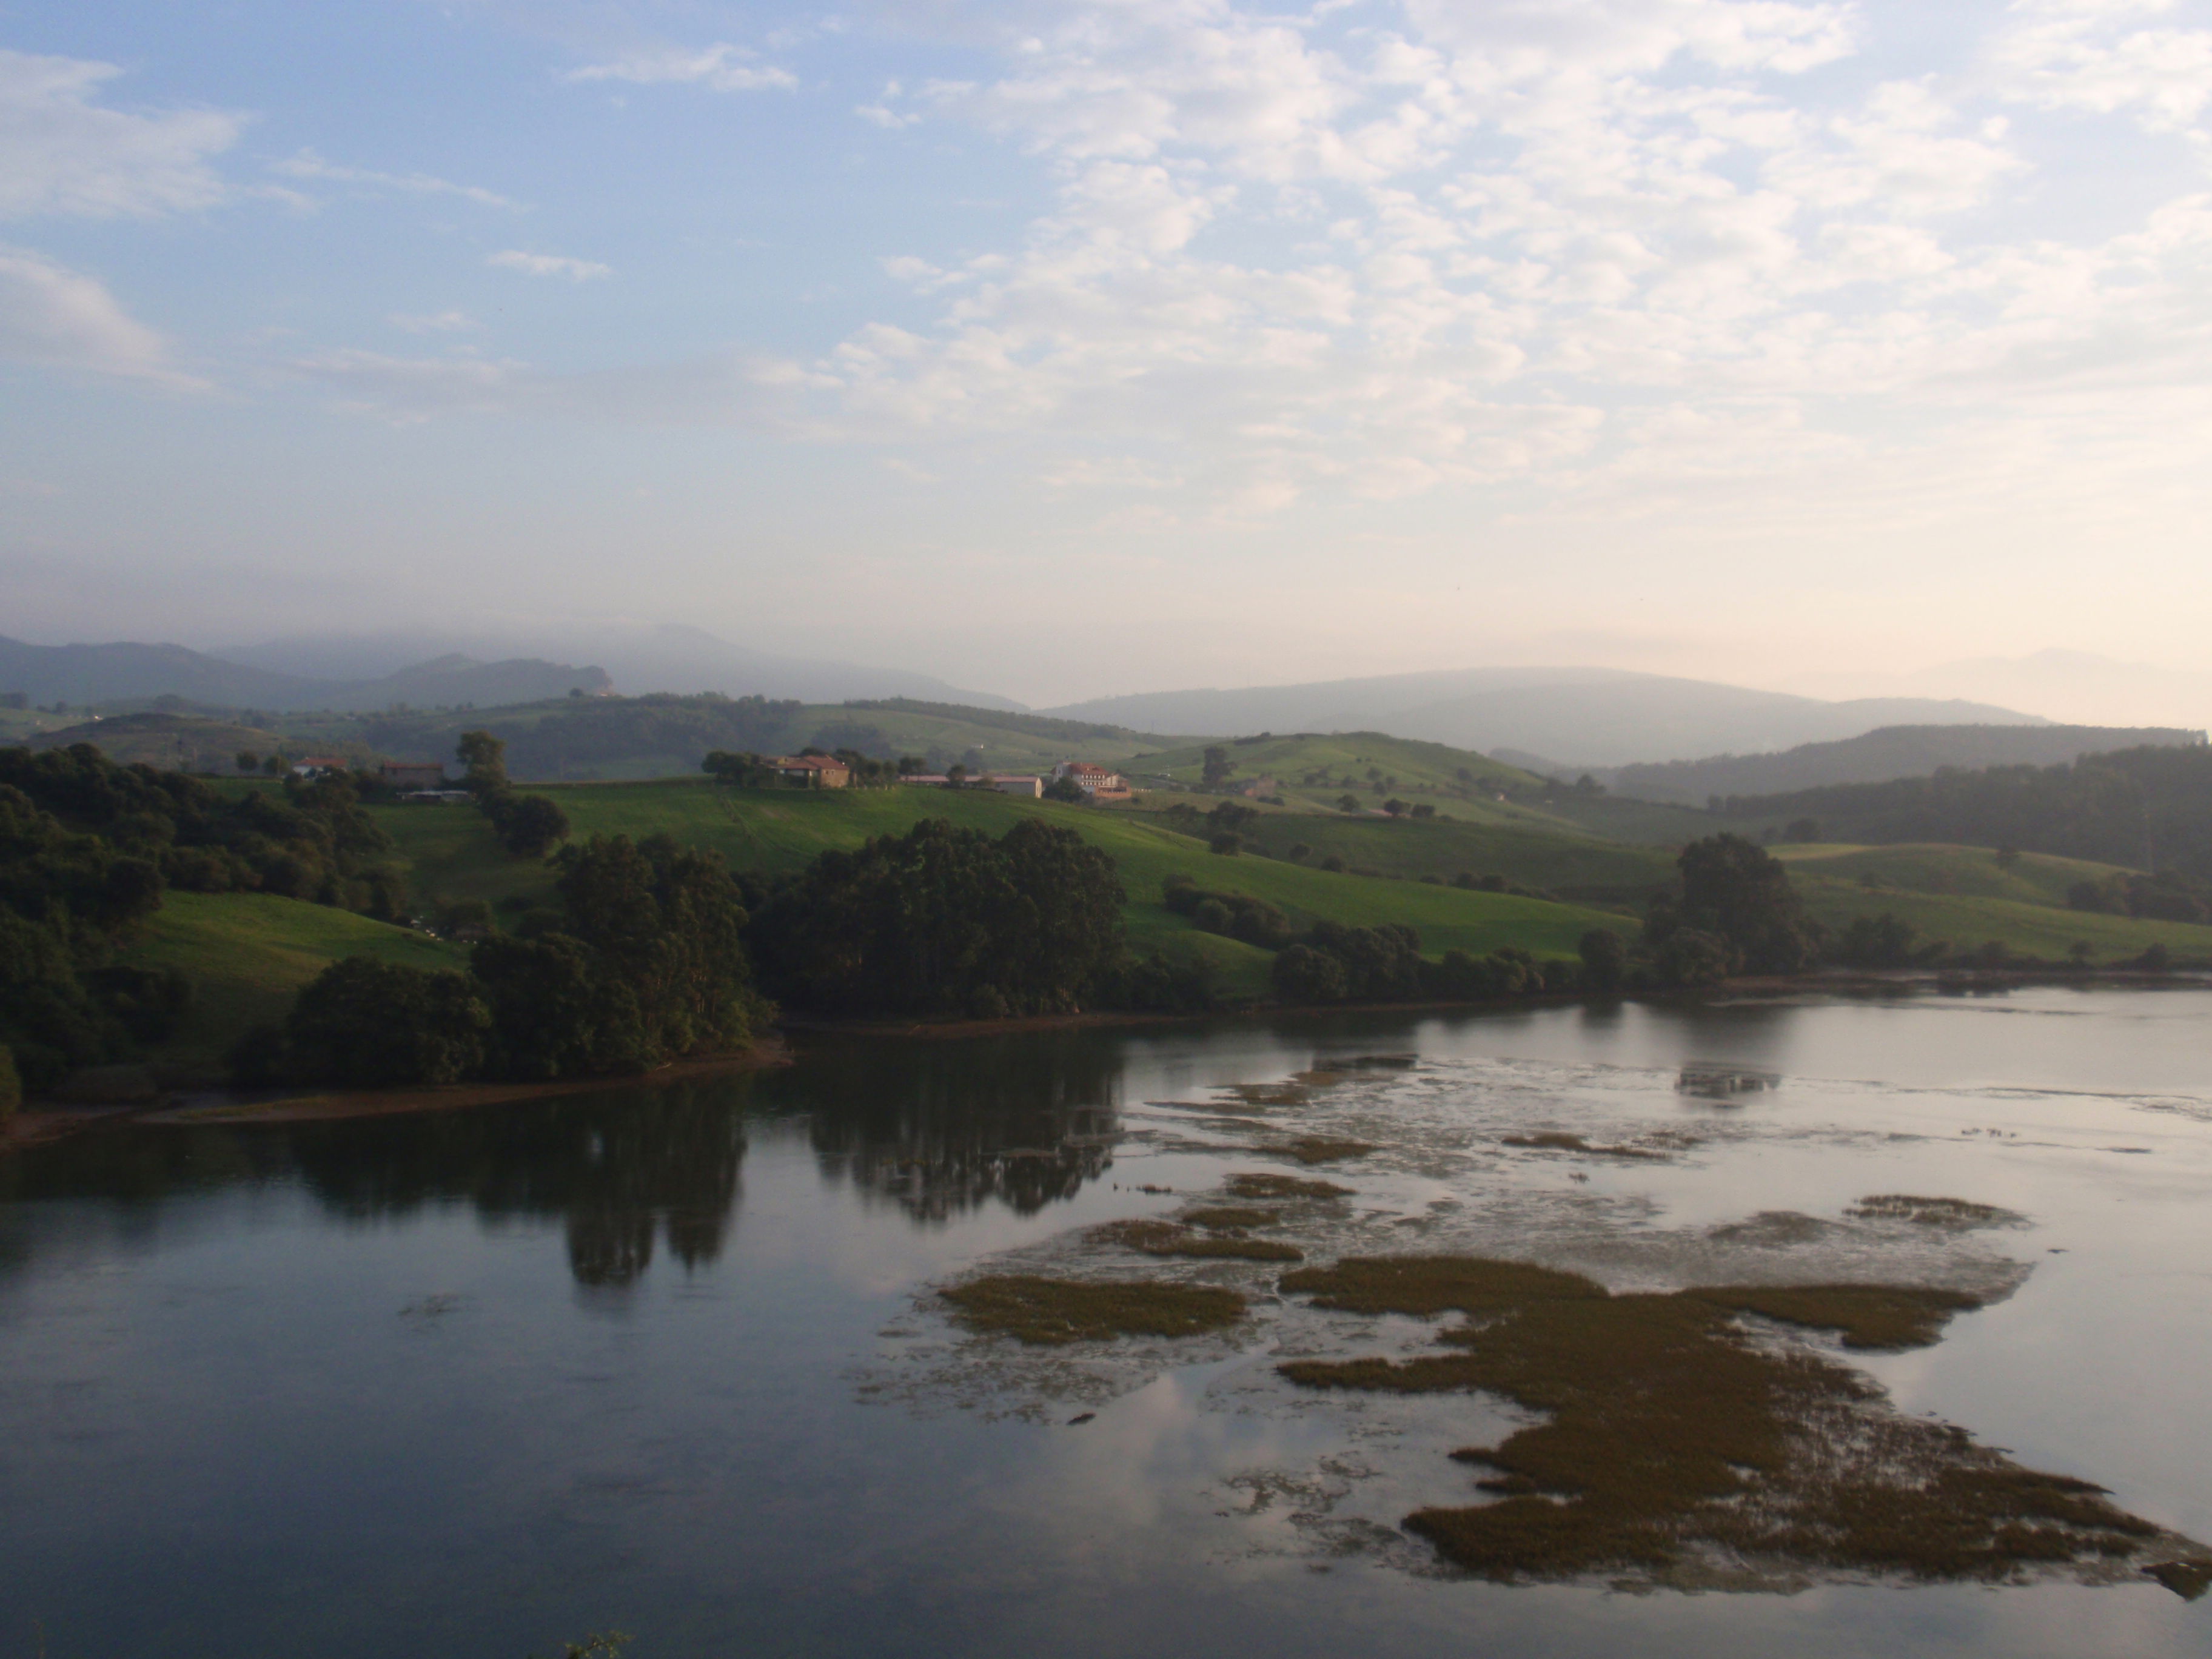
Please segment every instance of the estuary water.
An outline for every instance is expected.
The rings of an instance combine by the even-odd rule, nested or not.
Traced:
[[[1311,1261],[1389,1249],[1511,1256],[1584,1273],[1615,1290],[1845,1279],[1961,1285],[1990,1299],[1924,1349],[1850,1356],[1905,1414],[1936,1416],[2030,1467],[2098,1482],[2124,1510],[2202,1540],[2212,1523],[2212,993],[2032,989],[1984,997],[1770,1000],[1042,1033],[963,1041],[815,1041],[784,1071],[404,1119],[252,1128],[149,1125],[87,1135],[0,1164],[0,1659],[522,1657],[604,1629],[633,1633],[628,1659],[848,1655],[2212,1655],[2212,1596],[2191,1603],[2148,1580],[1949,1584],[1802,1575],[1722,1588],[1497,1583],[1446,1571],[1399,1521],[1420,1504],[1480,1502],[1452,1447],[1493,1442],[1524,1418],[1484,1395],[1368,1398],[1292,1389],[1274,1371],[1283,1354],[1405,1349],[1416,1322],[1327,1317],[1273,1294],[1274,1263],[1154,1260],[1097,1243],[1098,1223],[1174,1214],[1240,1170],[1322,1176],[1353,1190],[1290,1229]],[[962,1333],[931,1288],[988,1270],[1178,1278],[1243,1289],[1255,1312],[1224,1334],[1031,1348]],[[1863,1212],[1865,1197],[1950,1197],[2003,1212],[1996,1225],[1937,1228]],[[1309,1170],[1282,1150],[1299,1135],[1358,1140],[1374,1150]],[[1312,1090],[1262,1087],[1320,1068]]]

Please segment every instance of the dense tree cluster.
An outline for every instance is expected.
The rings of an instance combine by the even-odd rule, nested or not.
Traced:
[[[1271,978],[1278,996],[1289,1002],[1460,1000],[1497,1000],[1576,988],[1580,980],[1574,963],[1544,963],[1518,947],[1504,947],[1480,957],[1460,949],[1449,950],[1435,963],[1421,956],[1419,930],[1401,923],[1359,928],[1323,921],[1275,957]]]
[[[393,918],[404,908],[405,888],[394,864],[391,840],[362,808],[359,780],[340,773],[285,781],[282,788],[228,793],[199,779],[143,765],[118,766],[89,744],[33,752],[21,748],[0,750],[0,786],[12,787],[66,828],[98,836],[118,852],[155,866],[161,884],[196,891],[264,891]]]
[[[1296,933],[1288,917],[1277,907],[1246,895],[1212,891],[1200,887],[1188,875],[1170,875],[1163,880],[1163,903],[1172,912],[1188,917],[1203,931],[1227,936],[1267,950],[1280,950],[1290,944]]]
[[[743,938],[748,920],[740,890],[716,854],[684,848],[664,835],[641,840],[598,837],[560,854],[559,919],[531,938],[489,937],[474,948],[469,973],[425,970],[356,957],[332,965],[303,991],[283,1029],[253,1033],[233,1058],[243,1082],[311,1081],[368,1086],[451,1082],[468,1078],[539,1079],[637,1072],[685,1054],[743,1048],[766,1025],[774,1011],[756,992]]]
[[[853,852],[825,852],[802,872],[768,890],[750,933],[766,987],[793,1007],[839,1014],[959,1012],[984,1017],[1071,1012],[1122,957],[1121,889],[1112,859],[1066,829],[1026,818],[997,839],[939,820],[923,820],[904,836],[876,837]]]
[[[2081,880],[2069,886],[2066,900],[2069,908],[2083,911],[2130,915],[2140,918],[2200,923],[2212,920],[2212,884],[2180,871],[2169,869],[2148,874],[2128,874],[2099,881]]]
[[[1738,835],[1721,834],[1689,844],[1678,858],[1679,890],[1656,902],[1644,927],[1644,940],[1657,962],[1701,969],[1711,952],[1707,941],[1717,944],[1723,972],[1784,974],[1800,971],[1820,960],[1824,933],[1803,911],[1785,867],[1764,849]],[[1678,934],[1691,936],[1670,953],[1669,947]]]
[[[1716,803],[1729,816],[1772,819],[1778,825],[1798,817],[1816,819],[1829,839],[1868,843],[1933,842],[2002,847],[2150,869],[2170,870],[2212,881],[2212,747],[2153,746],[2085,756],[2068,764],[1940,769],[1933,775],[1868,784],[1841,785],[1763,797],[1729,796]]]
[[[125,853],[102,836],[71,830],[19,788],[0,784],[0,1036],[23,1084],[34,1090],[53,1086],[70,1067],[119,1057],[129,1050],[134,1030],[159,1036],[159,1014],[181,1007],[184,992],[168,975],[132,974],[108,965],[113,946],[161,904],[161,878],[156,862]]]

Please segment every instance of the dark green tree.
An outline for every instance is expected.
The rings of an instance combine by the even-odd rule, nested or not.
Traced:
[[[285,1024],[285,1070],[300,1079],[365,1087],[451,1083],[477,1073],[483,1062],[491,1016],[471,979],[452,970],[428,970],[355,956],[332,964],[301,991]]]
[[[1201,781],[1204,787],[1213,788],[1224,785],[1233,775],[1235,768],[1226,749],[1220,745],[1208,745],[1203,750]]]
[[[1596,928],[1583,933],[1577,949],[1582,962],[1583,982],[1591,990],[1607,993],[1618,990],[1626,981],[1630,958],[1626,940],[1612,929]]]
[[[562,850],[556,890],[565,913],[565,932],[590,951],[596,980],[624,988],[635,1001],[640,1030],[633,1053],[637,1062],[648,1065],[702,1050],[742,1048],[765,1025],[772,1012],[755,988],[744,936],[749,919],[740,891],[718,854],[685,848],[663,833],[633,842],[628,836],[600,837]]]
[[[1788,973],[1802,970],[1817,960],[1822,941],[1820,931],[1804,914],[1784,865],[1741,836],[1723,833],[1688,844],[1679,857],[1680,893],[1674,903],[1656,907],[1645,931],[1647,943],[1658,950],[1677,929],[1688,929],[1721,940],[1730,971]]]
[[[751,933],[768,984],[780,999],[797,1006],[842,1013],[964,1012],[988,1017],[1073,1011],[1089,985],[1122,956],[1122,892],[1112,859],[1072,830],[1030,817],[998,839],[939,820],[924,820],[902,837],[877,837],[854,852],[829,852],[769,896]]]

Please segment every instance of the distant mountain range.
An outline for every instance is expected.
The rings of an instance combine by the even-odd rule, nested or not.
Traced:
[[[670,627],[612,632],[602,641],[532,641],[423,633],[288,638],[210,653],[173,644],[115,643],[39,646],[0,637],[0,691],[21,691],[41,707],[60,701],[73,707],[174,696],[215,709],[368,711],[393,707],[504,706],[584,693],[716,692],[833,703],[855,698],[909,696],[1017,712],[1023,705],[988,693],[969,692],[929,675],[751,651],[692,628]]]
[[[1839,784],[1875,783],[1930,775],[1946,766],[1977,770],[1995,766],[2061,764],[2086,755],[2144,746],[2185,746],[2204,742],[2204,732],[2180,728],[1966,725],[1888,726],[1840,741],[1802,745],[1779,753],[1712,757],[1598,769],[1593,775],[1616,793],[1644,800],[1705,806],[1711,797],[1763,796]],[[1554,775],[1572,776],[1572,771],[1527,755],[1516,762]]]
[[[1901,725],[2043,726],[2042,717],[1994,706],[1927,698],[1870,698],[1837,702],[1701,681],[1602,669],[1564,667],[1452,671],[1267,687],[1143,694],[1101,699],[1045,711],[1061,717],[1097,720],[1150,731],[1248,734],[1261,732],[1377,730],[1499,756],[1509,750],[1560,757],[1558,764],[1579,768],[1614,767],[1719,753],[1772,750],[1856,736],[1880,726]]]
[[[2031,707],[2067,721],[2111,726],[2170,726],[2191,727],[2212,725],[2212,672],[2170,669],[2077,651],[2047,649],[2014,658],[1979,658],[1945,663],[1908,674],[1808,675],[1793,683],[1794,689],[1821,696],[1886,695],[1972,697]]]
[[[24,692],[36,704],[64,702],[72,707],[173,696],[204,708],[230,710],[380,709],[399,702],[416,706],[510,704],[566,696],[572,689],[595,695],[610,688],[609,678],[600,668],[526,659],[486,662],[456,654],[441,655],[374,678],[350,680],[273,672],[171,645],[124,643],[41,647],[0,637],[0,690]]]
[[[361,678],[390,674],[433,653],[587,662],[604,669],[615,690],[628,696],[651,693],[757,695],[819,704],[896,696],[1025,713],[1024,705],[995,694],[964,689],[927,673],[836,660],[786,655],[738,645],[694,627],[672,624],[646,627],[613,625],[585,632],[500,633],[437,631],[293,636],[222,649],[216,654],[228,661],[296,676]]]

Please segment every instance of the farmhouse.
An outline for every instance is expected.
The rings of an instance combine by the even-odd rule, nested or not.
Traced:
[[[343,757],[305,757],[292,765],[290,770],[293,775],[300,777],[313,777],[326,773],[341,773],[349,770],[349,763]]]
[[[1092,800],[1127,799],[1131,792],[1125,780],[1118,774],[1094,763],[1078,761],[1062,762],[1054,769],[1054,778],[1073,780]]]
[[[445,784],[445,771],[442,763],[385,763],[379,767],[380,781],[386,785],[400,791],[436,790]]]
[[[769,757],[763,762],[784,782],[801,787],[824,788],[844,788],[850,784],[850,771],[845,763],[831,757],[817,755]]]

